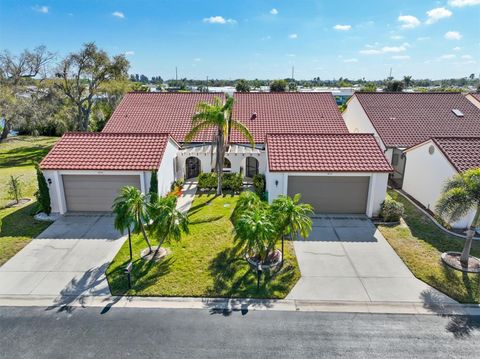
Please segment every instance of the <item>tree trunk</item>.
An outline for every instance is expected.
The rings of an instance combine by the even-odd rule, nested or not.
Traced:
[[[223,132],[219,127],[218,131],[217,142],[217,161],[216,165],[217,169],[217,195],[222,195],[222,178],[223,174],[224,154],[224,136]]]
[[[139,223],[142,233],[143,236],[149,248],[149,255],[152,251],[151,245],[146,233],[143,223],[140,218],[140,216],[138,216],[138,219]]]
[[[480,216],[480,206],[478,206],[474,218],[470,227],[467,231],[466,239],[465,242],[460,259],[460,260],[462,267],[468,267],[468,262],[470,255],[471,247],[473,242],[473,238],[475,234],[476,230],[476,223],[477,223]]]

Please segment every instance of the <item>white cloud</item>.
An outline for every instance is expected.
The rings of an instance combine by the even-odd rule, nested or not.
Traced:
[[[456,58],[456,55],[454,54],[445,54],[439,57],[440,60],[445,60],[452,59]]]
[[[133,51],[126,51],[125,54],[127,56],[132,56],[136,53]]]
[[[343,62],[346,63],[354,63],[358,62],[358,59],[354,58],[350,58],[348,59],[344,59]]]
[[[430,37],[426,36],[422,36],[424,37],[419,37],[418,36],[417,41],[425,41],[430,40]]]
[[[277,15],[279,13],[277,9],[276,8],[272,8],[270,11],[270,14],[275,15]]]
[[[294,33],[289,35],[288,34],[288,38],[293,39],[297,39],[298,38],[298,34]]]
[[[456,51],[460,51],[461,49],[461,47],[457,47],[459,46],[455,47],[451,50]]]
[[[400,40],[404,38],[403,36],[399,35],[394,35],[390,36],[390,39],[395,40]]]
[[[344,25],[338,24],[332,27],[335,28],[333,29],[340,31],[348,31],[353,27],[350,25]]]
[[[296,57],[296,55],[294,54],[288,54],[285,56],[290,57]]]
[[[372,55],[381,54],[382,52],[381,50],[373,49],[367,49],[365,50],[360,50],[359,53],[363,55]]]
[[[408,55],[395,55],[391,57],[393,58],[391,59],[398,60],[409,60],[412,58]]]
[[[119,11],[116,11],[112,13],[112,16],[120,18],[123,18],[121,19],[125,18],[125,17],[124,13]]]
[[[471,60],[474,58],[470,55],[466,54],[467,55],[462,55],[461,58],[467,60]]]
[[[387,53],[398,53],[406,51],[410,44],[405,42],[400,46],[385,46],[381,48],[372,48],[372,46],[365,46],[370,48],[364,49],[359,51],[360,54],[365,55],[375,55]]]
[[[203,22],[213,24],[235,24],[237,21],[233,19],[225,19],[224,17],[220,16],[210,16],[212,17],[205,18],[204,17]]]
[[[443,7],[438,7],[440,8],[435,8],[428,11],[426,13],[428,17],[426,24],[432,24],[443,18],[447,18],[453,15],[453,13],[449,10]]]
[[[458,31],[449,31],[444,35],[445,39],[452,40],[459,40],[463,37],[462,36]]]
[[[33,10],[40,13],[47,14],[49,11],[49,7],[45,6],[34,5],[36,6],[32,7]]]
[[[480,0],[449,0],[448,3],[450,6],[455,7],[462,7],[467,6],[480,5]]]
[[[405,51],[407,46],[404,45],[400,46],[386,46],[381,49],[382,52],[385,53],[396,53]]]
[[[193,61],[196,62],[200,62],[201,60],[201,58],[194,58]]]
[[[410,15],[401,15],[398,17],[398,21],[402,23],[401,27],[407,29],[415,28],[421,24],[420,20],[414,16]]]

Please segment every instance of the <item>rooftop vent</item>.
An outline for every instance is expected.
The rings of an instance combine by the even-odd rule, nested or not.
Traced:
[[[458,117],[464,117],[463,111],[462,113],[459,109],[452,109],[452,112]]]
[[[257,113],[255,112],[253,112],[251,116],[250,120],[254,120],[257,119]]]

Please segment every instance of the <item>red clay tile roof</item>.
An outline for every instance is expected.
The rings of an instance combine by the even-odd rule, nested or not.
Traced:
[[[460,93],[356,93],[355,95],[384,143],[388,147],[409,147],[433,137],[480,137],[480,109],[476,108],[473,104]],[[458,109],[463,113],[464,117],[457,117],[451,110]]]
[[[168,134],[126,134],[104,133],[89,133],[73,132],[64,134],[40,164],[41,169],[72,170],[149,170],[158,169],[168,140]]]
[[[213,102],[214,97],[220,97],[223,102],[225,97],[223,93],[140,93],[136,92],[126,94],[114,112],[102,132],[117,133],[168,133],[178,142],[184,142],[184,138],[191,128],[191,120],[196,111],[197,104],[204,101]],[[214,133],[213,129],[202,132],[194,141],[203,142],[211,142]]]
[[[269,170],[273,172],[391,172],[392,169],[372,134],[268,134],[267,139],[267,149]]]
[[[457,171],[462,172],[469,169],[480,168],[480,138],[460,138],[447,137],[443,138],[432,138],[433,142],[437,145],[447,158],[457,170]]]
[[[232,117],[245,124],[253,135],[256,143],[263,143],[267,133],[283,133],[287,132],[310,133],[349,133],[333,97],[330,93],[236,93]],[[196,111],[196,105],[202,101],[212,101],[216,95],[224,101],[224,94],[204,93],[128,93],[123,99],[104,128],[103,132],[127,133],[154,133],[158,132],[169,133],[178,142],[184,142],[185,136],[191,128],[191,119]],[[214,133],[212,129],[203,132],[196,138],[195,142],[211,142]],[[233,142],[246,142],[245,138],[234,131],[231,138]],[[252,121],[251,117],[255,111],[258,117]]]
[[[287,92],[285,93],[234,93],[234,105],[232,117],[247,126],[254,137],[255,142],[263,143],[267,134],[274,133],[349,133],[336,103],[331,93],[297,93]],[[234,133],[232,137],[232,142],[246,142],[240,134]],[[256,113],[256,118],[252,119],[252,113]]]

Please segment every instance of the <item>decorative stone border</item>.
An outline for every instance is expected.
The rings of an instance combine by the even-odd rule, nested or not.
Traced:
[[[456,270],[467,273],[480,273],[480,259],[477,258],[473,256],[470,256],[469,261],[473,261],[477,264],[476,268],[466,268],[462,266],[452,262],[449,258],[456,256],[456,257],[460,257],[461,253],[459,252],[444,252],[441,256],[442,262],[446,264],[448,266]]]

